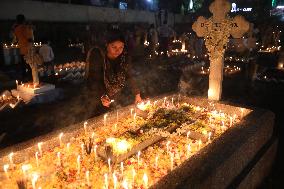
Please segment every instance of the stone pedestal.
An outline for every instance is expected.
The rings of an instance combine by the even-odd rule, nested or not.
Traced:
[[[210,70],[209,81],[209,85],[208,96],[209,100],[220,100],[221,98],[222,90],[223,72],[224,63],[224,59],[225,58],[221,57],[217,59],[213,59],[210,63]]]
[[[46,83],[42,83],[44,84],[41,84],[41,86],[33,88],[28,87],[25,85],[18,85],[17,88],[18,91],[24,93],[34,94],[38,94],[53,90],[55,89],[55,85]]]

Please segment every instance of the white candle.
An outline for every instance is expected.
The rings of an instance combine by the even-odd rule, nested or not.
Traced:
[[[187,146],[187,158],[189,158],[191,150],[191,145],[189,143]]]
[[[208,134],[208,141],[210,142],[211,141],[211,137],[212,133],[210,131]]]
[[[38,156],[38,152],[35,153],[36,163],[37,167],[39,167],[39,161]]]
[[[60,133],[59,136],[59,143],[61,147],[62,145],[62,141],[63,133]]]
[[[26,177],[26,173],[31,167],[31,165],[29,164],[26,164],[22,165],[21,169],[22,167],[22,171],[23,173],[25,179]]]
[[[15,164],[13,162],[13,157],[14,153],[12,151],[9,155],[9,160],[11,165]]]
[[[121,173],[121,174],[123,178],[124,171],[124,167],[123,162],[120,163]]]
[[[241,110],[241,118],[243,118],[244,114],[244,108],[239,109]]]
[[[57,152],[57,158],[59,167],[61,164],[61,153],[59,152]]]
[[[95,157],[95,161],[97,158],[97,145],[95,145],[94,149]]]
[[[80,162],[80,155],[78,155],[77,158],[77,169],[78,175],[80,172],[81,165]]]
[[[81,146],[81,152],[83,156],[84,153],[84,143],[82,143]]]
[[[109,173],[111,173],[111,159],[109,157],[108,162]]]
[[[20,99],[19,95],[17,95],[17,101],[21,100]]]
[[[159,156],[156,156],[155,159],[155,168],[158,169],[158,162]]]
[[[122,185],[123,189],[128,189],[128,185],[127,180],[123,180]]]
[[[146,173],[144,173],[143,177],[144,187],[147,188],[148,188],[148,177]]]
[[[104,178],[105,184],[104,182],[105,186],[105,189],[108,189],[108,174],[106,173],[104,174]]]
[[[164,97],[164,102],[163,103],[165,107],[166,105],[166,101],[167,97]]]
[[[38,146],[39,153],[42,157],[42,144],[44,143],[40,142],[39,141]]]
[[[113,175],[113,189],[116,189],[117,187],[117,178],[114,172]]]
[[[136,127],[136,113],[134,113],[134,127]]]
[[[132,107],[131,109],[131,116],[132,118],[133,114],[134,109]]]
[[[139,167],[140,159],[141,151],[138,151],[137,158],[137,163],[138,169],[139,171]]]
[[[133,189],[135,184],[135,179],[136,173],[134,168],[132,168],[132,177]]]
[[[198,150],[200,150],[202,143],[202,142],[199,138],[198,145]]]
[[[90,186],[90,178],[89,173],[90,175],[89,171],[86,171],[86,178],[87,186]]]
[[[156,106],[157,101],[154,101],[154,106]]]
[[[67,151],[69,154],[70,150],[70,143],[71,142],[67,143]]]
[[[171,142],[169,141],[168,140],[166,144],[167,154],[169,154],[169,146]]]
[[[34,173],[32,179],[32,188],[35,189],[36,189],[36,183],[39,177],[37,173]]]
[[[171,172],[173,170],[174,166],[174,154],[172,153],[170,153],[170,157],[171,165]]]
[[[118,124],[118,111],[117,109],[116,116],[116,121]]]
[[[7,178],[9,178],[8,172],[9,166],[9,164],[5,164],[3,167],[3,169]]]
[[[174,99],[172,97],[172,104],[174,107]]]
[[[16,86],[18,89],[18,80],[16,80]]]
[[[190,131],[188,131],[187,134],[187,141],[189,139]]]
[[[107,124],[107,120],[106,119],[108,115],[106,114],[104,114],[104,126],[108,125]]]
[[[89,123],[85,122],[84,123],[84,130],[86,136],[87,134],[87,124]]]

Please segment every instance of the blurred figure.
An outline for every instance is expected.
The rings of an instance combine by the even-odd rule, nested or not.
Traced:
[[[154,24],[151,24],[148,30],[147,34],[147,38],[149,43],[150,53],[151,56],[155,56],[156,46],[158,42],[158,35],[156,30],[154,26]]]
[[[159,38],[159,46],[160,44],[159,52],[161,55],[162,51],[166,57],[167,53],[167,52],[169,49],[170,40],[174,33],[173,29],[171,28],[167,25],[167,21],[164,21],[163,25],[162,26],[158,28]]]
[[[31,69],[29,65],[25,62],[24,56],[27,55],[28,51],[31,49],[33,42],[33,37],[34,39],[33,33],[33,29],[31,26],[31,25],[26,24],[26,20],[24,15],[20,14],[16,16],[16,23],[13,28],[14,34],[18,43],[20,50],[21,60],[20,67],[21,65],[22,79],[25,80],[30,80],[31,78]]]
[[[42,56],[43,60],[44,67],[45,73],[46,73],[48,77],[49,76],[54,73],[53,69],[54,63],[54,55],[52,47],[50,46],[50,42],[47,40],[45,39],[41,42],[43,42],[43,44],[41,48],[39,50],[39,54]]]

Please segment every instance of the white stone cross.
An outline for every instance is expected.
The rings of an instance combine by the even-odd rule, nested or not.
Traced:
[[[193,23],[192,29],[196,32],[198,37],[205,37],[205,44],[208,51],[210,62],[209,88],[208,93],[208,98],[211,100],[220,100],[222,91],[223,70],[224,64],[224,53],[228,43],[230,35],[235,38],[241,38],[244,33],[248,31],[249,27],[249,23],[241,16],[235,16],[234,18],[230,18],[227,14],[231,9],[231,4],[225,0],[216,0],[210,5],[209,9],[213,16],[207,19],[202,16],[198,17],[197,21]]]

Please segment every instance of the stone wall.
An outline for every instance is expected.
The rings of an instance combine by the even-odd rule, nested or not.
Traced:
[[[28,20],[37,21],[44,21],[67,22],[120,22],[133,23],[131,22],[155,23],[156,17],[155,13],[146,11],[128,10],[125,11],[113,8],[96,7],[92,6],[77,5],[56,3],[51,3],[34,1],[20,0],[0,0],[0,20],[14,20],[17,14],[25,14]],[[170,25],[172,25],[177,22],[182,22],[182,16],[169,13],[168,17],[168,21]]]

